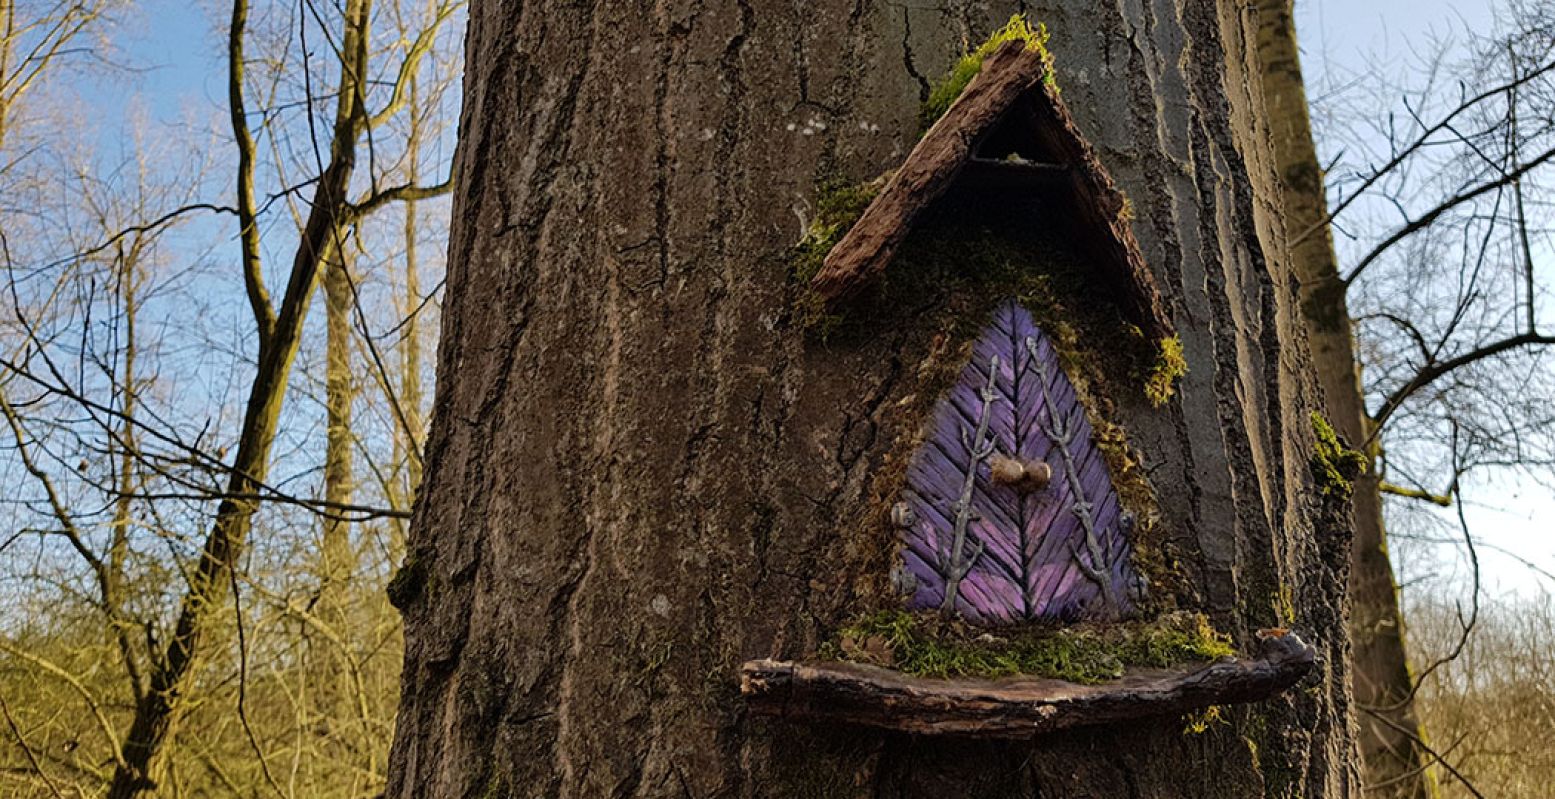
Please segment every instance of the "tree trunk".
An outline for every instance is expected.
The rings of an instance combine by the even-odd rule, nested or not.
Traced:
[[[184,711],[185,700],[208,648],[215,616],[224,606],[259,503],[258,496],[268,476],[270,450],[277,434],[288,381],[318,277],[348,210],[347,193],[355,166],[357,137],[363,112],[349,74],[364,75],[371,0],[347,0],[342,51],[355,59],[336,96],[336,115],[328,163],[316,182],[309,212],[299,238],[279,311],[274,312],[258,278],[260,271],[257,230],[253,226],[252,147],[242,109],[243,40],[247,19],[247,0],[234,0],[233,24],[229,34],[229,88],[242,159],[238,179],[240,219],[245,264],[259,335],[258,361],[249,391],[224,498],[220,500],[167,640],[158,645],[145,694],[137,702],[107,794],[108,799],[133,799],[156,789],[165,745]]]
[[[1190,371],[1167,408],[1120,397],[1116,411],[1146,463],[1181,587],[1169,590],[1252,648],[1256,628],[1290,622],[1319,649],[1312,680],[1264,704],[1226,711],[1228,723],[1191,735],[1177,717],[1056,734],[1025,742],[984,742],[777,722],[748,715],[738,692],[739,663],[751,658],[804,658],[865,603],[860,581],[885,575],[877,500],[921,420],[906,415],[938,354],[937,295],[872,316],[867,333],[823,341],[799,328],[787,258],[819,176],[840,173],[861,182],[898,164],[917,138],[918,103],[957,55],[1016,10],[1016,3],[950,3],[947,9],[823,2],[800,9],[743,3],[704,8],[606,3],[483,4],[472,8],[436,406],[407,560],[391,589],[406,618],[406,659],[389,797],[564,796],[1151,796],[1348,796],[1355,792],[1341,601],[1350,541],[1348,516],[1318,502],[1309,467],[1316,396],[1280,221],[1254,50],[1257,20],[1238,4],[1163,0],[1143,7],[1072,2],[1044,11],[1065,100],[1133,202],[1136,230],[1182,337]]]
[[[346,645],[352,623],[362,620],[350,586],[358,567],[350,519],[337,515],[324,515],[316,566],[317,590],[312,613],[324,630],[305,625],[302,629],[308,648],[311,709],[318,714],[318,726],[326,743],[337,741],[357,723],[354,652]],[[357,392],[352,353],[353,345],[351,317],[354,307],[353,275],[354,250],[349,229],[335,232],[321,280],[325,312],[326,437],[323,468],[323,498],[335,508],[350,506],[355,495],[353,410]]]
[[[1301,285],[1301,311],[1306,321],[1314,369],[1323,389],[1327,413],[1336,430],[1353,445],[1369,440],[1371,430],[1363,402],[1351,320],[1329,230],[1323,180],[1313,142],[1290,0],[1260,0],[1260,56],[1267,113],[1282,186],[1286,228],[1292,237],[1291,264]],[[1353,494],[1355,535],[1349,584],[1350,632],[1353,644],[1352,669],[1355,700],[1362,709],[1359,741],[1369,785],[1387,786],[1380,795],[1416,799],[1435,795],[1435,785],[1417,739],[1421,729],[1412,707],[1412,680],[1405,647],[1403,622],[1384,533],[1378,479],[1374,469],[1356,479]]]
[[[398,391],[402,423],[395,426],[393,461],[396,470],[389,497],[392,506],[401,509],[412,508],[422,477],[422,459],[421,446],[424,439],[420,311],[422,303],[418,243],[420,232],[419,202],[408,199],[404,204],[404,303],[402,307],[403,327],[400,334]],[[406,183],[415,186],[420,179],[419,156],[422,138],[422,111],[419,96],[419,82],[413,74],[407,82],[409,115],[406,142]],[[396,534],[392,551],[401,552],[405,538],[403,519],[395,518],[391,524]],[[404,475],[399,474],[400,464],[404,464]]]
[[[334,507],[348,506],[354,498],[354,441],[352,413],[356,397],[355,375],[353,371],[351,315],[354,307],[354,292],[350,272],[352,261],[348,230],[337,233],[322,279],[325,303],[326,353],[326,448],[324,462],[324,499]],[[319,615],[338,630],[344,621],[343,594],[356,566],[349,519],[338,516],[324,516],[319,563]]]
[[[135,524],[133,499],[139,488],[140,468],[139,435],[135,424],[139,411],[139,380],[137,371],[139,292],[142,279],[142,242],[137,238],[130,247],[117,246],[118,283],[123,327],[121,371],[118,380],[120,426],[116,436],[110,440],[109,451],[118,450],[117,493],[107,556],[99,573],[100,597],[104,614],[124,665],[133,696],[139,701],[145,691],[144,670],[134,640],[135,626],[125,615],[126,562],[130,552],[131,528]]]

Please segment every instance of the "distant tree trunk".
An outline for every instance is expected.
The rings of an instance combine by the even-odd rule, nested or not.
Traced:
[[[351,315],[354,307],[354,292],[350,272],[352,260],[347,231],[341,231],[337,236],[323,275],[326,326],[326,448],[324,462],[324,499],[334,507],[350,505],[354,495],[354,474],[352,412],[356,396],[356,378],[353,372]],[[342,593],[355,568],[350,522],[342,516],[324,516],[318,575],[320,581],[318,606],[325,621],[337,625],[343,621]]]
[[[340,81],[328,164],[318,177],[279,308],[273,307],[263,286],[253,189],[253,144],[243,105],[244,36],[249,0],[234,0],[229,43],[229,92],[234,131],[239,146],[238,205],[245,275],[258,333],[258,361],[249,393],[224,496],[218,505],[168,639],[158,646],[145,693],[137,702],[107,794],[108,799],[133,799],[156,789],[164,746],[184,711],[184,701],[213,635],[212,620],[228,597],[238,559],[245,545],[268,473],[270,450],[277,434],[291,368],[301,340],[302,330],[323,264],[330,258],[335,236],[349,212],[348,191],[355,165],[357,137],[366,114],[351,75],[365,75],[371,0],[348,0],[345,10],[345,31],[340,48],[347,75]]]
[[[136,237],[130,246],[118,245],[116,249],[117,278],[123,325],[123,349],[118,384],[120,425],[117,435],[111,440],[110,449],[118,448],[117,492],[108,553],[99,576],[102,606],[131,685],[131,695],[139,700],[145,690],[144,671],[133,637],[136,633],[133,623],[125,617],[125,568],[129,552],[131,527],[134,523],[133,499],[139,488],[139,458],[137,421],[139,388],[137,375],[139,292],[142,275],[142,241]]]
[[[419,318],[422,303],[418,253],[419,205],[414,199],[404,202],[404,281],[405,304],[402,310],[405,319],[399,346],[399,400],[403,413],[402,424],[396,426],[394,464],[404,463],[405,473],[403,481],[396,480],[396,493],[403,485],[403,493],[390,498],[398,508],[411,508],[422,477],[422,455],[420,448],[424,437],[422,375],[422,361]],[[413,185],[420,180],[419,150],[422,138],[422,113],[419,94],[419,83],[413,75],[408,82],[409,114],[407,140],[406,182]],[[403,520],[394,519],[395,530],[403,530]],[[397,544],[403,545],[402,532]]]
[[[0,0],[0,81],[8,83],[11,76],[16,24],[16,12],[14,0]],[[0,90],[0,152],[4,152],[11,107],[9,92]]]
[[[1371,432],[1361,390],[1351,320],[1329,230],[1323,178],[1314,148],[1290,0],[1260,0],[1259,52],[1264,72],[1263,89],[1283,191],[1286,230],[1294,237],[1290,260],[1301,285],[1301,311],[1306,320],[1314,367],[1323,388],[1327,413],[1336,430],[1353,445],[1369,440]],[[1378,478],[1374,469],[1354,481],[1355,536],[1349,585],[1350,624],[1355,701],[1370,711],[1358,715],[1367,784],[1379,786],[1380,796],[1427,797],[1436,793],[1424,752],[1414,737],[1421,733],[1411,700],[1413,685],[1405,647],[1403,622],[1384,532]]]
[[[325,740],[336,740],[359,721],[357,715],[354,653],[345,643],[354,617],[351,584],[357,565],[350,520],[336,514],[323,516],[320,546],[315,564],[318,586],[312,612],[325,630],[304,627],[304,633],[310,645],[312,658],[310,674],[314,681],[312,698],[319,725],[329,730]],[[322,277],[325,320],[326,437],[323,470],[323,500],[337,508],[351,505],[355,493],[353,409],[357,393],[353,362],[353,335],[351,317],[355,306],[351,272],[354,252],[348,229],[335,233]]]
[[[422,416],[423,397],[422,386],[422,357],[420,343],[420,328],[417,317],[421,289],[415,237],[418,215],[417,202],[406,201],[406,240],[405,291],[411,305],[402,335],[400,359],[400,401],[404,408],[404,430],[401,435],[405,452],[402,458],[406,465],[405,492],[403,507],[411,507],[422,478],[422,462],[419,448],[425,434]]]
[[[1254,18],[1240,3],[1169,0],[1140,7],[1074,1],[1045,11],[1065,99],[1133,200],[1136,229],[1178,326],[1191,370],[1167,409],[1120,399],[1118,411],[1146,460],[1189,602],[1250,647],[1256,628],[1290,622],[1320,649],[1320,666],[1311,682],[1194,736],[1175,718],[1059,734],[1023,743],[909,737],[860,729],[803,727],[751,717],[739,697],[737,667],[747,657],[813,657],[819,642],[859,607],[855,552],[873,547],[874,488],[911,430],[896,409],[924,386],[918,370],[935,357],[935,331],[909,308],[871,318],[871,333],[822,343],[798,328],[787,255],[818,177],[837,172],[862,180],[897,165],[917,138],[918,103],[958,53],[1017,10],[1017,3],[950,3],[946,9],[820,1],[800,9],[748,3],[689,8],[613,3],[482,4],[472,8],[436,401],[422,492],[393,596],[406,615],[406,666],[387,794],[392,797],[562,796],[933,797],[1356,796],[1341,600],[1350,544],[1348,517],[1315,499],[1309,412],[1317,406],[1262,116]]]

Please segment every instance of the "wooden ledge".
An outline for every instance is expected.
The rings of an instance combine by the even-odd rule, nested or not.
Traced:
[[[958,179],[958,184],[976,189],[1010,189],[1023,190],[1038,189],[1049,186],[1063,186],[1072,181],[1072,171],[1067,165],[1031,162],[1019,162],[972,157],[966,162]]]
[[[747,661],[742,667],[742,690],[752,711],[766,716],[858,724],[910,733],[1017,739],[1074,727],[1111,724],[1139,718],[1178,714],[1215,705],[1260,701],[1290,688],[1311,670],[1316,652],[1292,633],[1264,638],[1259,656],[1249,659],[1226,658],[1212,663],[1165,669],[1130,669],[1118,680],[1096,685],[1081,685],[1060,680],[1015,677],[992,680],[957,679],[949,680],[908,676],[885,668],[849,663],[801,663],[767,660]]]

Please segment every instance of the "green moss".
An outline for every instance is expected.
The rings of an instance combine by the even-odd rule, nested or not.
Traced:
[[[828,313],[822,301],[807,289],[809,282],[823,267],[826,256],[858,219],[883,186],[889,176],[884,175],[866,184],[852,184],[835,178],[822,181],[817,192],[815,214],[809,223],[804,237],[790,252],[791,277],[802,289],[796,304],[801,327],[824,337],[841,321],[840,317]]]
[[[494,774],[489,779],[484,790],[481,794],[481,799],[494,799],[511,795],[510,786],[509,782],[506,777]]]
[[[1315,440],[1314,452],[1310,460],[1310,466],[1317,489],[1323,497],[1347,500],[1353,491],[1353,480],[1366,471],[1367,459],[1363,453],[1346,447],[1331,424],[1320,414],[1313,412],[1311,418]]]
[[[1231,723],[1226,719],[1222,705],[1210,705],[1204,709],[1184,714],[1184,735],[1202,735],[1214,726],[1225,725]]]
[[[819,272],[828,253],[863,213],[885,182],[882,177],[865,184],[852,184],[836,178],[823,180],[818,188],[815,204],[815,215],[810,221],[805,235],[792,254],[793,273],[796,280],[807,282]]]
[[[1177,335],[1159,341],[1157,356],[1144,380],[1144,389],[1145,397],[1153,407],[1160,407],[1166,404],[1174,394],[1177,381],[1187,373],[1188,369],[1181,341]]]
[[[1213,629],[1202,614],[1172,613],[1150,622],[1131,622],[1049,629],[1033,628],[996,634],[933,615],[913,614],[898,610],[875,613],[844,627],[821,653],[823,657],[888,666],[907,674],[940,678],[1027,675],[1055,678],[1081,683],[1095,683],[1121,677],[1126,667],[1164,667],[1187,662],[1212,660],[1234,654],[1227,638]]]
[[[650,676],[660,670],[669,660],[673,652],[673,644],[666,641],[650,648],[648,654],[644,659],[639,673],[643,676]]]
[[[981,69],[985,59],[1007,41],[1023,41],[1028,49],[1040,52],[1048,65],[1045,81],[1056,88],[1054,81],[1051,55],[1046,48],[1048,33],[1044,25],[1039,23],[1034,28],[1022,14],[1015,14],[1008,22],[974,50],[961,58],[947,75],[932,88],[920,111],[922,126],[925,131],[945,113]]]
[[[1296,613],[1293,598],[1293,591],[1289,585],[1281,584],[1277,592],[1275,607],[1278,621],[1282,624],[1288,624],[1293,623],[1296,617]]]

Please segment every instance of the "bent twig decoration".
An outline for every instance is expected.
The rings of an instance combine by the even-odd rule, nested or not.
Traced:
[[[1087,565],[1076,546],[1070,545],[1071,555],[1084,574],[1100,588],[1109,608],[1115,612],[1119,605],[1117,593],[1105,572],[1107,559],[1103,554],[1097,532],[1093,504],[1086,499],[1070,449],[1078,426],[1068,414],[1052,413],[1053,403],[1048,390],[1048,370],[1039,354],[1036,339],[1028,336],[1024,341],[1039,379],[1044,405],[1049,411],[1049,425],[1042,430],[1053,443],[1063,462],[1063,472],[1075,497],[1070,509],[1082,526],[1085,546],[1091,560]],[[1083,409],[1076,407],[1072,411],[1083,419]]]
[[[982,403],[974,436],[969,439],[963,427],[962,442],[970,461],[966,470],[961,494],[954,506],[955,520],[953,540],[949,551],[942,555],[940,569],[945,578],[946,587],[941,609],[945,613],[953,613],[960,582],[964,578],[983,551],[984,544],[980,540],[974,543],[975,552],[969,556],[964,556],[967,525],[971,518],[974,487],[979,468],[994,451],[994,440],[987,435],[991,407],[998,399],[995,383],[999,368],[999,359],[996,354],[989,360],[989,374],[987,383],[980,393]]]

